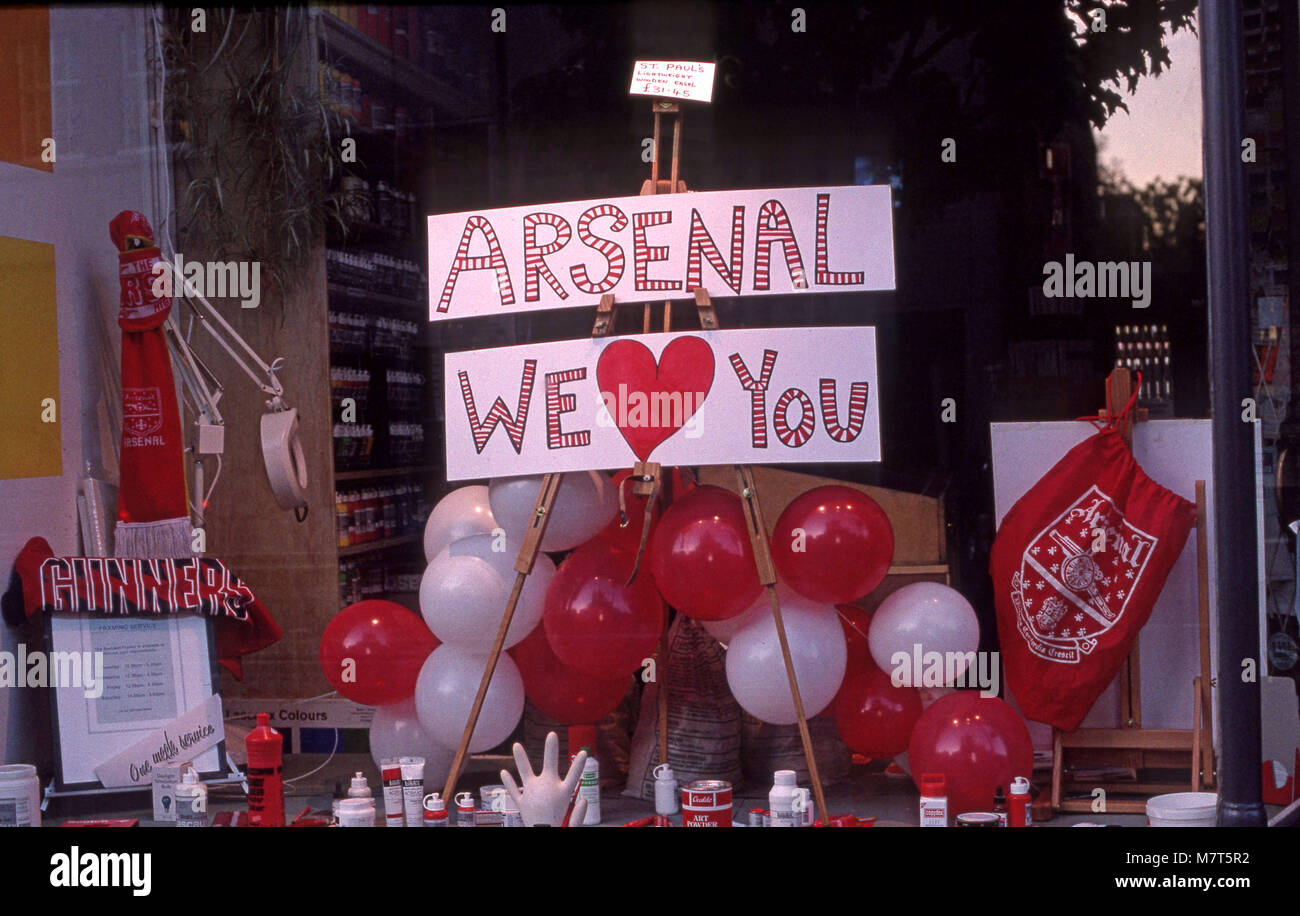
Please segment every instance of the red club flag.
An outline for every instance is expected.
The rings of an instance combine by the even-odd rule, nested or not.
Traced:
[[[122,330],[121,362],[123,405],[118,518],[115,534],[115,553],[119,556],[152,557],[186,557],[191,555],[191,531],[184,466],[181,422],[167,344],[162,327],[172,307],[172,298],[154,296],[155,268],[162,254],[155,244],[152,229],[144,216],[136,211],[122,211],[110,224],[110,235],[119,252],[120,306],[118,323]]]
[[[1196,519],[1194,505],[1146,476],[1117,430],[1109,426],[1072,449],[1013,506],[1002,521],[992,549],[990,567],[994,587],[999,638],[1008,684],[1028,718],[1073,732],[1118,671],[1147,619]]]

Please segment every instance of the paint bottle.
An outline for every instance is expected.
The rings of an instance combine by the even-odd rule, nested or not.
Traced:
[[[1009,805],[1009,826],[1014,827],[1026,827],[1030,822],[1030,784],[1028,779],[1024,777],[1014,777],[1011,783]]]
[[[948,800],[946,794],[946,782],[944,774],[925,773],[921,777],[921,796],[919,802],[920,827],[948,827]]]
[[[457,814],[456,827],[476,827],[474,796],[470,791],[458,793],[455,797],[457,808]]]
[[[358,771],[354,775],[351,780],[350,786],[347,792],[347,797],[352,798],[373,798],[373,794],[363,773]]]
[[[678,787],[674,772],[667,763],[661,763],[653,770],[654,781],[655,812],[659,815],[670,815],[676,813],[678,809]]]
[[[246,737],[246,749],[248,764],[248,791],[249,819],[252,826],[281,827],[285,825],[282,773],[283,740],[281,734],[269,725],[269,713],[257,713],[257,727]]]
[[[794,770],[779,770],[774,773],[774,784],[769,793],[769,825],[773,827],[797,827],[797,820],[794,805],[797,775]]]
[[[440,794],[435,792],[425,797],[423,802],[424,812],[424,827],[449,827],[449,819],[445,803]]]
[[[181,781],[176,787],[174,794],[176,810],[176,823],[178,827],[208,827],[207,805],[208,789],[198,778],[198,774],[194,766],[188,766],[185,771]]]
[[[1008,811],[1006,801],[1006,797],[1001,786],[997,786],[994,798],[994,803],[992,812],[998,816],[999,820],[998,826],[1003,827],[1009,826]]]
[[[584,826],[599,825],[601,821],[599,775],[599,763],[588,747],[583,747],[588,755],[581,775],[578,792],[578,798],[587,800],[586,814],[583,822]]]

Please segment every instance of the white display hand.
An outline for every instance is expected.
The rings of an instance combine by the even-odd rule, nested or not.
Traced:
[[[501,770],[502,782],[517,806],[525,826],[549,825],[558,827],[562,824],[587,758],[587,753],[583,750],[576,756],[563,779],[558,774],[559,738],[553,730],[546,736],[542,771],[535,775],[523,747],[517,742],[512,748],[520,776],[521,788],[507,770]],[[570,821],[571,826],[581,825],[583,818],[576,807]],[[585,817],[585,799],[579,802]]]

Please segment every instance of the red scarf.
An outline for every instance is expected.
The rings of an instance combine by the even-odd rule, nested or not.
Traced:
[[[246,584],[217,559],[190,555],[184,558],[56,557],[44,538],[31,538],[16,557],[14,571],[19,583],[5,597],[5,620],[12,625],[48,612],[144,616],[183,613],[203,614],[215,617],[216,652],[220,663],[238,678],[242,678],[241,656],[268,646],[282,637],[281,629]]]
[[[184,445],[174,381],[163,327],[171,308],[172,298],[154,296],[155,265],[162,262],[147,219],[136,211],[122,211],[110,224],[110,235],[119,252],[120,308],[118,323],[122,330],[121,361],[123,404],[118,520],[114,549],[118,556],[178,557],[192,555],[191,533],[183,453]]]

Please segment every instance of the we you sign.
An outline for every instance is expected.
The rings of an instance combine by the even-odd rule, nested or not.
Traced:
[[[889,186],[851,186],[647,195],[428,216],[430,321],[596,304],[604,293],[613,293],[616,303],[691,298],[696,287],[706,289],[713,298],[801,293],[829,293],[894,289],[895,284],[891,198]]]
[[[447,479],[455,480],[627,467],[639,460],[690,465],[880,461],[880,448],[875,329],[868,327],[812,328],[717,331],[594,338],[445,354],[445,428]]]

